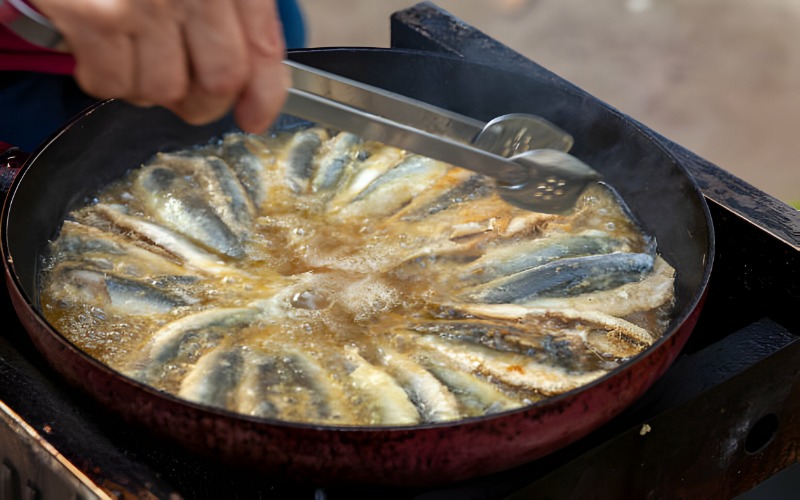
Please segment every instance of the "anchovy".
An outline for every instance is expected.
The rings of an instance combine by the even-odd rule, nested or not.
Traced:
[[[465,169],[455,168],[450,170],[443,179],[439,189],[435,188],[417,197],[405,208],[396,214],[396,218],[408,222],[419,222],[443,211],[452,210],[463,203],[473,203],[478,200],[488,197],[495,193],[496,188],[485,176],[473,174]]]
[[[572,373],[559,366],[553,366],[537,362],[523,355],[496,351],[485,347],[446,340],[436,336],[423,336],[416,339],[417,345],[423,348],[435,351],[446,357],[454,368],[470,373],[476,373],[493,378],[510,385],[540,392],[547,395],[558,394],[571,390],[586,384],[605,374],[607,370],[598,370],[582,373]]]
[[[256,214],[256,209],[247,192],[229,165],[223,160],[215,156],[201,155],[198,150],[184,153],[161,153],[149,164],[154,165],[160,164],[167,166],[184,175],[191,175],[194,181],[202,185],[205,193],[205,198],[220,218],[224,221],[226,225],[240,235],[249,229]]]
[[[585,343],[590,334],[596,339],[598,334],[614,339],[602,353],[622,358],[639,353],[644,348],[653,344],[656,339],[645,329],[631,322],[607,313],[591,309],[574,309],[567,307],[541,307],[534,302],[525,305],[507,304],[461,304],[453,307],[453,311],[475,317],[523,322],[536,330],[554,333],[568,331],[572,327]],[[574,328],[576,324],[584,327]]]
[[[420,422],[420,415],[404,390],[394,378],[378,367],[369,363],[359,354],[358,349],[347,346],[345,350],[345,356],[348,362],[353,368],[349,375],[354,386],[370,403],[374,408],[375,415],[371,423],[386,425],[412,425]]]
[[[243,370],[244,358],[241,349],[227,349],[219,347],[201,357],[182,380],[178,392],[178,396],[199,403],[222,408],[229,408],[232,393],[239,382]]]
[[[525,239],[489,248],[481,258],[466,266],[462,278],[475,281],[484,282],[503,276],[509,276],[560,259],[583,256],[605,254],[624,249],[624,243],[600,231],[592,230],[574,235],[567,234],[561,235],[549,235],[534,239]]]
[[[95,304],[102,308],[113,308],[119,313],[135,316],[165,313],[181,306],[185,306],[198,301],[186,295],[179,295],[146,283],[113,275],[108,273],[88,269],[74,268],[71,263],[65,262],[52,272],[58,281],[54,286],[63,291],[66,299],[72,302],[81,302]]]
[[[309,356],[294,349],[281,347],[274,352],[263,352],[259,350],[248,350],[245,366],[239,386],[236,388],[234,410],[248,415],[302,422],[328,422],[332,423],[346,421],[352,417],[345,404],[348,399],[342,387],[331,379],[330,374],[319,363]]]
[[[582,340],[577,336],[564,335],[564,324],[550,325],[536,317],[528,318],[524,328],[511,322],[491,321],[476,319],[454,320],[441,320],[422,323],[413,323],[405,327],[411,332],[424,335],[437,335],[441,337],[488,347],[494,350],[526,355],[530,359],[541,363],[564,366],[569,369],[586,371],[596,368],[596,358],[586,356]]]
[[[495,385],[471,373],[452,368],[445,358],[438,356],[432,351],[418,356],[422,365],[445,385],[457,398],[461,405],[466,409],[462,410],[469,416],[481,416],[521,407],[526,402],[514,398],[504,393]]]
[[[140,172],[134,185],[134,190],[147,209],[158,221],[216,253],[237,259],[244,257],[244,250],[238,237],[214,210],[212,206],[199,194],[196,188],[188,180],[173,169],[156,164],[144,167]]]
[[[284,176],[291,190],[295,193],[305,193],[308,189],[309,183],[314,170],[316,153],[327,138],[327,134],[324,130],[317,128],[311,128],[297,133],[290,140],[283,154],[282,161],[285,169]]]
[[[332,199],[328,204],[328,212],[337,212],[351,203],[376,179],[402,161],[406,155],[404,151],[394,148],[381,146],[371,150],[370,156],[363,161],[357,162],[358,168],[353,168],[356,163],[352,163],[346,167],[339,181]]]
[[[125,214],[116,206],[98,204],[93,207],[97,213],[107,218],[111,223],[120,228],[134,233],[171,253],[201,273],[208,274],[242,274],[238,270],[225,264],[219,257],[200,248],[183,236],[164,227],[141,218]]]
[[[390,374],[402,385],[416,406],[424,421],[429,422],[436,422],[454,420],[460,418],[459,404],[454,395],[428,371],[406,355],[387,347],[383,347],[381,359],[382,363]]]
[[[259,149],[259,156],[251,150],[251,144],[257,144],[256,138],[239,134],[229,134],[224,137],[221,149],[221,156],[233,170],[255,206],[262,207],[268,198],[266,187],[268,185],[267,170],[275,160],[274,154],[265,145]]]
[[[148,383],[158,380],[167,365],[184,362],[192,364],[197,361],[201,354],[217,346],[224,337],[230,334],[230,329],[245,326],[253,322],[259,313],[259,308],[218,308],[191,314],[169,323],[154,333],[143,348],[143,355],[127,373],[135,379]]]
[[[103,230],[76,222],[67,220],[62,226],[60,234],[54,246],[51,250],[51,254],[62,253],[79,256],[82,261],[99,267],[104,263],[107,270],[126,277],[139,278],[158,276],[183,276],[192,274],[190,270],[176,262],[161,249],[141,242],[141,247],[123,235]]]
[[[619,318],[624,318],[637,312],[653,310],[665,304],[670,304],[673,298],[675,277],[675,271],[661,256],[656,256],[652,273],[639,282],[628,283],[613,289],[593,292],[571,297],[559,297],[535,298],[522,304],[535,309],[544,309],[586,311],[594,311],[598,309],[598,305],[602,304],[603,313]]]
[[[393,168],[373,181],[356,197],[352,204],[341,211],[346,216],[386,216],[391,215],[411,201],[414,197],[428,189],[435,181],[444,175],[450,167],[445,164],[417,155],[409,155]]]
[[[353,134],[345,132],[341,132],[326,143],[325,148],[325,152],[321,154],[318,160],[315,171],[311,180],[311,190],[316,193],[330,190],[337,185],[343,173],[348,166],[357,159],[360,153],[358,146],[362,143],[360,138]]]
[[[609,254],[560,259],[509,276],[496,279],[482,285],[468,289],[464,295],[469,301],[491,303],[521,303],[537,297],[568,296],[612,288],[627,283],[640,280],[653,269],[654,256],[649,254],[615,252]]]

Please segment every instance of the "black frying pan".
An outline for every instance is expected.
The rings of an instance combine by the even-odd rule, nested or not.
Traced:
[[[37,307],[37,262],[49,239],[54,236],[66,213],[88,195],[160,151],[182,148],[204,142],[234,128],[229,118],[204,127],[190,127],[162,109],[140,109],[118,101],[106,101],[86,111],[33,153],[7,194],[2,221],[2,251],[9,290],[16,309],[37,348],[61,375],[124,419],[191,450],[236,466],[244,466],[277,475],[321,481],[355,481],[375,483],[422,484],[451,481],[505,469],[536,459],[582,437],[616,415],[637,398],[666,370],[685,342],[698,317],[712,263],[713,237],[709,214],[701,194],[684,169],[659,144],[613,110],[548,81],[514,74],[438,54],[391,49],[327,49],[292,52],[291,59],[484,120],[512,112],[539,114],[575,136],[572,153],[599,171],[621,194],[646,231],[657,238],[662,256],[676,269],[676,313],[665,336],[625,366],[584,387],[511,412],[457,422],[400,428],[336,428],[256,419],[179,400],[121,376],[78,350],[43,319]]]

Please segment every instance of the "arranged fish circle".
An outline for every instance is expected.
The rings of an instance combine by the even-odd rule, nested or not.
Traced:
[[[468,171],[354,136],[311,126],[292,131],[255,135],[232,133],[214,143],[187,150],[160,153],[70,213],[49,250],[41,278],[41,306],[47,320],[81,349],[124,375],[187,400],[256,417],[339,426],[389,426],[452,421],[519,408],[590,383],[646,349],[663,334],[673,309],[674,269],[658,254],[656,242],[642,231],[614,189],[601,183],[588,188],[571,214],[559,215],[525,212],[502,201],[492,181]]]

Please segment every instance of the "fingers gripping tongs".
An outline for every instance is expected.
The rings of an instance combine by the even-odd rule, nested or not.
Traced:
[[[292,76],[293,84],[283,109],[284,113],[328,127],[350,132],[364,138],[400,148],[495,178],[501,195],[508,202],[523,209],[551,213],[565,212],[573,207],[578,197],[588,185],[601,177],[597,172],[567,152],[572,145],[572,137],[551,123],[537,116],[522,114],[504,115],[486,123],[397,94],[287,60]]]
[[[524,209],[543,212],[558,213],[571,209],[586,186],[600,177],[598,173],[576,158],[566,153],[572,145],[572,137],[540,117],[523,114],[505,115],[485,123],[390,92],[296,63],[287,61],[294,82],[283,110],[287,114],[335,129],[348,131],[364,138],[400,148],[495,178],[502,197],[510,203]],[[0,0],[0,22],[25,39],[40,46],[55,47],[61,42],[61,36],[48,20],[21,0]]]

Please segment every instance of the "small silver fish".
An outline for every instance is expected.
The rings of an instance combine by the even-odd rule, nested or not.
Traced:
[[[346,406],[347,398],[345,391],[316,360],[292,347],[270,346],[270,352],[260,349],[249,349],[245,357],[246,362],[240,382],[235,390],[235,402],[228,408],[248,415],[299,422],[345,422],[351,418],[350,411]]]
[[[63,300],[88,304],[92,304],[101,309],[114,311],[118,314],[135,316],[166,313],[179,307],[188,305],[197,301],[190,297],[173,293],[149,284],[107,273],[79,267],[72,267],[81,264],[61,263],[53,272],[53,279],[58,280],[52,290],[60,289],[63,294]]]
[[[336,187],[345,170],[349,167],[351,163],[357,160],[361,154],[359,147],[363,141],[358,136],[345,132],[341,132],[326,143],[325,151],[321,153],[311,180],[311,190],[315,193],[329,191]]]
[[[157,276],[182,276],[193,275],[192,272],[161,249],[145,242],[134,242],[127,236],[93,227],[74,221],[65,221],[58,238],[51,248],[51,253],[59,253],[79,256],[80,260],[92,266],[102,261],[107,263],[107,270],[123,277],[141,279]]]
[[[219,257],[201,248],[182,235],[162,226],[141,218],[127,214],[118,206],[98,204],[92,207],[99,215],[106,218],[113,224],[121,229],[131,232],[171,253],[182,260],[184,264],[193,267],[198,273],[223,274],[241,274],[238,270],[225,264]]]
[[[495,413],[520,407],[525,404],[524,399],[515,399],[501,391],[497,385],[480,378],[472,373],[453,368],[446,358],[437,355],[433,351],[417,355],[421,365],[440,380],[458,400],[464,409],[461,413],[470,416],[480,416]]]
[[[269,182],[268,175],[268,169],[275,160],[274,153],[269,150],[265,144],[259,142],[256,137],[242,134],[227,134],[223,141],[220,153],[222,157],[233,170],[252,201],[255,207],[262,207],[268,198],[267,187]],[[257,150],[261,155],[256,154],[253,150]]]
[[[335,426],[403,426],[452,421],[516,409],[594,381],[652,345],[667,328],[674,299],[675,270],[657,252],[655,239],[643,232],[617,193],[607,185],[589,186],[570,214],[538,214],[510,206],[498,194],[495,182],[469,171],[347,134],[294,122],[294,128],[257,135],[234,133],[204,146],[159,155],[91,198],[92,202],[71,212],[43,262],[41,310],[70,340],[132,378],[185,399],[257,418]]]
[[[155,164],[142,168],[134,184],[134,191],[152,216],[165,226],[182,234],[197,243],[221,255],[236,258],[243,258],[244,252],[241,241],[231,229],[218,215],[196,186],[173,169],[160,164]]]
[[[421,422],[421,417],[418,411],[400,384],[384,370],[368,362],[362,357],[357,348],[350,346],[345,346],[344,350],[346,359],[353,366],[349,376],[353,385],[375,410],[372,424],[389,425],[411,425]]]
[[[516,240],[506,244],[489,247],[480,258],[466,266],[463,278],[471,281],[486,282],[500,277],[509,276],[560,259],[584,256],[605,254],[625,249],[625,243],[601,231],[591,230],[576,234],[564,234],[548,235],[532,239]]]
[[[185,176],[191,176],[192,180],[201,188],[204,194],[203,198],[230,229],[241,235],[249,228],[256,213],[255,205],[236,175],[229,165],[222,159],[213,155],[203,154],[197,150],[184,153],[167,153],[158,154],[152,163],[166,166]]]
[[[381,361],[388,371],[403,387],[414,403],[424,422],[436,422],[456,420],[461,416],[458,400],[439,380],[423,367],[409,357],[385,345],[381,350]]]
[[[308,191],[310,180],[315,169],[315,160],[317,152],[328,137],[327,131],[319,128],[311,128],[299,132],[292,136],[280,160],[283,166],[286,181],[291,190],[295,193],[304,193]]]
[[[613,252],[615,253],[560,259],[507,276],[499,278],[467,290],[463,297],[474,302],[497,303],[515,303],[524,302],[536,297],[567,296],[607,289],[643,279],[653,268],[654,256],[648,254]]]
[[[231,328],[247,325],[254,321],[260,309],[245,307],[243,308],[225,308],[213,309],[188,315],[169,323],[154,333],[142,349],[142,356],[126,371],[127,375],[146,383],[153,383],[158,381],[166,366],[180,362],[193,364],[200,358],[201,354],[217,347]]]
[[[200,358],[198,362],[193,366],[181,382],[178,395],[188,400],[208,405],[224,408],[229,407],[232,393],[238,384],[243,370],[244,360],[242,349],[226,349],[218,347]]]
[[[572,373],[562,367],[540,363],[524,355],[497,351],[481,346],[471,344],[450,342],[435,336],[425,336],[415,339],[420,348],[433,350],[448,358],[454,368],[471,373],[477,373],[494,378],[504,383],[514,386],[537,391],[548,395],[559,394],[586,384],[606,374],[606,370]]]

